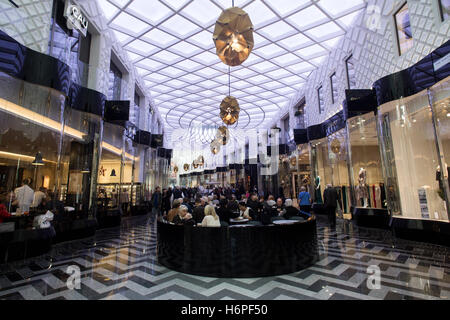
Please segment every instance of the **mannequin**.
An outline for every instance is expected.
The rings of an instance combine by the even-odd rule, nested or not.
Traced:
[[[369,195],[368,197],[367,182],[366,184],[367,178],[367,171],[363,168],[361,168],[359,172],[358,180],[358,184],[356,192],[357,198],[358,201],[362,200],[363,205],[364,209],[368,207],[368,201]]]
[[[323,202],[321,192],[321,180],[320,176],[317,176],[315,180],[315,202],[318,204],[323,204]]]

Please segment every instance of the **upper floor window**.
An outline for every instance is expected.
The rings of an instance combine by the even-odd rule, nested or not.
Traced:
[[[413,39],[410,20],[410,16],[408,6],[406,2],[395,15],[395,24],[397,35],[399,54],[402,55],[412,48],[413,44]]]
[[[357,88],[356,87],[356,82],[355,65],[354,58],[352,54],[346,61],[347,81],[348,88],[349,90]]]
[[[335,72],[332,76],[331,74],[330,80],[331,92],[332,104],[335,104],[338,95],[337,84],[336,74]]]
[[[450,16],[450,0],[439,0],[440,11],[441,13],[441,18],[443,21],[447,20]]]
[[[137,125],[139,125],[140,119],[140,111],[141,101],[141,97],[137,91],[138,90],[135,90],[134,97],[134,108],[133,113],[134,111],[133,117],[134,123]]]
[[[319,110],[319,114],[322,114],[324,111],[324,103],[323,92],[323,88],[322,86],[318,88],[318,98]]]
[[[109,82],[108,99],[111,100],[116,101],[121,99],[121,89],[122,73],[116,65],[111,60],[109,78]]]
[[[297,119],[297,124],[296,129],[302,129],[306,128],[305,119],[305,114],[306,100],[304,96],[297,105],[295,109],[295,116]]]
[[[290,142],[293,138],[291,135],[290,121],[290,117],[289,116],[283,120],[283,123],[285,135],[286,143]]]

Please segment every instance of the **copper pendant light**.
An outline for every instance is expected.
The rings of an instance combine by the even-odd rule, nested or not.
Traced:
[[[220,142],[216,141],[218,140],[213,140],[215,141],[212,141],[210,146],[211,150],[211,152],[215,155],[217,155],[220,151]]]
[[[179,170],[178,166],[175,166],[173,170],[175,174],[177,174]]]
[[[184,170],[187,171],[188,171],[190,166],[188,165],[190,164],[184,164]]]
[[[340,152],[341,148],[341,144],[339,140],[338,139],[334,139],[331,143],[331,151],[335,154],[341,153]]]
[[[237,66],[242,64],[249,56],[254,46],[253,27],[250,17],[245,11],[237,7],[233,7],[223,11],[216,23],[213,38],[216,48],[216,52],[220,59],[226,64],[230,66]]]
[[[216,139],[221,143],[223,144],[221,145],[226,145],[230,139],[229,132],[228,128],[226,126],[223,126],[219,127],[216,135]]]
[[[240,108],[237,99],[231,96],[227,96],[222,102],[220,106],[220,116],[222,120],[227,126],[235,124],[238,120],[239,118]]]

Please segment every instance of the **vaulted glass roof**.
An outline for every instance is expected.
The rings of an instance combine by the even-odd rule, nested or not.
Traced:
[[[219,105],[228,92],[228,67],[216,56],[213,35],[215,22],[223,10],[232,6],[232,0],[98,0],[110,26],[145,82],[165,122],[166,133],[178,129],[187,129],[197,126],[217,126],[222,125],[219,115]],[[255,46],[249,58],[240,66],[231,68],[231,94],[238,99],[241,109],[239,122],[233,128],[245,129],[264,128],[272,122],[295,94],[306,82],[309,75],[339,42],[357,16],[366,6],[365,0],[236,0],[235,4],[247,12],[253,22]]]

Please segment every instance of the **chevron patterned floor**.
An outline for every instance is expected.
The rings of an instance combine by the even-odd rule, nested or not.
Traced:
[[[168,300],[205,300],[209,299],[250,300],[254,299],[271,300],[342,300],[355,299],[359,300],[436,299],[450,299],[450,248],[394,239],[389,232],[370,229],[357,228],[350,221],[339,221],[336,230],[330,230],[325,223],[319,220],[318,229],[321,259],[316,265],[295,274],[266,278],[242,279],[227,279],[207,278],[177,273],[159,265],[155,259],[156,243],[156,224],[148,216],[124,220],[120,228],[98,231],[94,238],[58,245],[47,255],[41,257],[0,266],[0,300],[44,299],[97,300],[102,299],[125,300],[159,299]],[[367,268],[374,265],[381,269],[381,289],[369,289]],[[79,268],[81,277],[79,289],[69,289],[67,285],[70,275],[67,271],[70,266]]]

